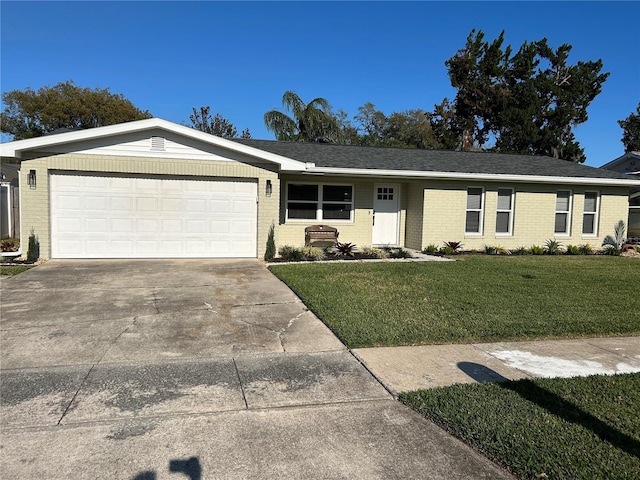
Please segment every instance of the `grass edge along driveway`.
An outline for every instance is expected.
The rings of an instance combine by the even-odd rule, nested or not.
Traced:
[[[400,394],[400,400],[473,447],[489,458],[523,479],[558,479],[589,480],[593,479],[628,480],[640,478],[640,373],[618,375],[509,381],[502,383],[461,384]]]
[[[640,261],[633,258],[602,256],[460,256],[456,262],[400,262],[272,265],[269,269],[290,287],[315,314],[350,348],[405,345],[485,342],[597,336],[640,335],[640,318],[637,299],[640,294]]]

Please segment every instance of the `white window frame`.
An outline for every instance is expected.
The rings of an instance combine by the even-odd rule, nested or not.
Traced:
[[[496,198],[497,196],[496,205],[496,236],[513,236],[513,224],[514,220],[515,200],[515,192],[514,188],[506,187],[501,187],[496,190]],[[509,213],[508,231],[504,232],[497,232],[497,225],[498,223],[497,218],[499,213]],[[510,210],[500,209],[499,206],[499,192],[502,191],[510,191]]]
[[[583,207],[583,216],[582,235],[586,237],[597,237],[598,235],[599,214],[600,204],[600,191],[584,191],[584,203],[586,203],[586,198],[587,194],[595,194],[596,198],[595,211],[591,212],[587,212]],[[594,232],[590,233],[584,231],[584,220],[587,215],[593,216],[593,226]]]
[[[484,187],[472,186],[468,186],[466,190],[465,205],[465,218],[464,216],[465,224],[465,235],[472,236],[483,236],[484,221],[485,193]],[[469,190],[472,189],[477,190],[481,190],[481,204],[479,209],[469,209],[468,204]],[[478,232],[473,232],[467,231],[467,212],[479,212],[479,217]]]
[[[286,183],[285,214],[285,221],[289,223],[315,223],[319,222],[334,223],[354,223],[355,188],[354,184],[347,183],[327,182],[320,183],[316,182],[302,182],[292,181]],[[313,219],[289,218],[289,185],[313,185],[318,187],[318,202],[293,200],[290,202],[299,203],[317,203],[316,217]],[[323,201],[323,186],[345,186],[351,188],[351,202]],[[323,204],[339,204],[350,205],[350,219],[323,219]]]
[[[554,236],[570,236],[571,234],[572,215],[571,214],[573,205],[573,194],[572,190],[566,189],[556,191],[556,198],[554,218]],[[557,203],[558,195],[562,192],[568,192],[568,210],[557,210]],[[556,216],[559,214],[567,214],[564,232],[556,232],[555,228],[556,224]]]

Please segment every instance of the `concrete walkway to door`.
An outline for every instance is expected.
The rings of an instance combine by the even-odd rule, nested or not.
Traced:
[[[258,261],[201,260],[51,261],[2,282],[0,318],[1,415],[0,460],[6,478],[144,479],[189,478],[511,478],[508,474],[417,414],[400,404],[302,303]]]

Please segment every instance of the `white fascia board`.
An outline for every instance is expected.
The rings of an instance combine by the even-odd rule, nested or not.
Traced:
[[[305,169],[305,163],[284,157],[209,134],[186,126],[176,124],[160,118],[147,119],[100,127],[10,142],[0,144],[0,156],[10,158],[21,158],[22,152],[37,149],[75,142],[116,136],[120,134],[133,133],[147,130],[158,129],[165,130],[173,133],[254,157],[261,160],[265,160],[280,165],[281,169],[285,169],[293,171],[301,171]]]
[[[331,168],[316,167],[307,169],[304,173],[315,175],[327,175],[373,177],[420,179],[471,180],[480,181],[503,182],[563,184],[617,186],[640,186],[640,179],[614,179],[582,177],[535,176],[500,174],[491,174],[421,171],[385,170],[361,169]]]

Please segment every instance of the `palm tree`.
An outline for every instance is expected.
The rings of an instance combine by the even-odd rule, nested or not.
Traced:
[[[305,104],[299,96],[293,91],[286,91],[282,98],[282,106],[291,113],[292,117],[277,110],[272,110],[265,113],[264,120],[266,128],[274,133],[277,140],[286,141],[313,142],[325,142],[334,143],[338,140],[339,130],[339,125],[331,110],[331,106],[326,99],[319,97]]]

